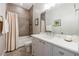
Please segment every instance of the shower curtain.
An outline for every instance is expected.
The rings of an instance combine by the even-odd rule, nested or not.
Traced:
[[[8,51],[12,51],[16,49],[16,37],[18,34],[16,29],[17,27],[17,23],[16,25],[17,19],[17,14],[12,12],[7,12],[7,19],[9,26],[9,32],[6,33],[6,50]]]

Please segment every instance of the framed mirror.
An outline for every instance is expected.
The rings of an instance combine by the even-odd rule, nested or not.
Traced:
[[[40,18],[40,32],[45,32],[46,30],[46,21],[45,17],[46,11],[45,11],[41,13]]]
[[[3,24],[3,18],[4,17],[0,16],[0,34],[2,32]]]
[[[36,18],[35,21],[35,25],[38,25],[39,21],[39,18]]]
[[[79,4],[79,3],[75,3],[76,8],[74,8],[74,3],[56,3],[54,7],[52,7],[46,11],[46,18],[45,16],[46,20],[46,26],[50,26],[51,24],[52,28],[52,32],[53,31],[57,34],[61,34],[62,31],[64,34],[71,35],[79,35],[79,6],[78,8]]]

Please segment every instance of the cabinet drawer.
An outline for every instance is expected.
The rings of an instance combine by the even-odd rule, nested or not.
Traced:
[[[71,52],[58,47],[54,47],[53,51],[53,55],[56,56],[74,56],[75,54]]]

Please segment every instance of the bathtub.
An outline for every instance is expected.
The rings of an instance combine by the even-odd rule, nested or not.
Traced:
[[[32,37],[28,36],[21,36],[17,38],[16,41],[16,49],[25,45],[31,44],[32,42]]]

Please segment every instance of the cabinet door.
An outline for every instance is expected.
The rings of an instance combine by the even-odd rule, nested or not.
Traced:
[[[39,39],[35,39],[35,37],[32,41],[32,55],[39,56],[44,56],[45,52],[44,54],[44,42],[43,44],[44,41]]]
[[[41,40],[40,42],[39,49],[39,54],[42,56],[52,56],[53,54],[53,50],[52,45],[47,42]]]
[[[33,39],[32,42],[32,55],[38,56],[39,54],[39,49],[38,46],[39,48],[39,43],[38,39]]]
[[[42,40],[38,39],[33,39],[32,42],[32,55],[39,56],[52,56],[53,54],[53,45],[50,44]]]
[[[38,48],[39,52],[39,56],[44,56],[44,44],[42,40],[39,40],[39,50]]]
[[[49,44],[51,43],[45,42],[44,47],[44,55],[47,56],[53,56],[53,45]]]
[[[56,56],[74,56],[75,54],[69,51],[62,49],[63,48],[54,47],[53,51],[53,55]]]

